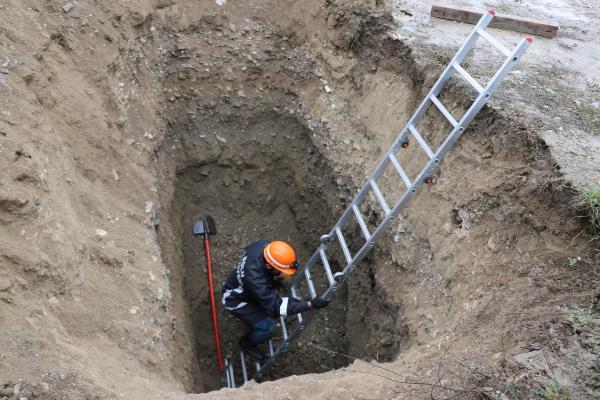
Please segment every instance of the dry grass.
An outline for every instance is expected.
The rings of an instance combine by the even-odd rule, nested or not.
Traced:
[[[573,328],[578,329],[587,326],[600,324],[600,320],[594,312],[591,304],[589,307],[585,308],[578,306],[571,307],[565,306],[559,306],[559,309],[562,313],[567,322],[571,324]]]
[[[579,203],[586,211],[590,221],[596,230],[600,230],[600,183],[595,186],[591,186],[583,189],[579,196]]]

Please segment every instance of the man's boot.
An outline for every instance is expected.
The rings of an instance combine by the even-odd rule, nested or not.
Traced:
[[[249,355],[256,360],[261,361],[267,357],[264,352],[258,348],[257,344],[253,343],[249,340],[249,334],[245,334],[239,341],[240,346],[244,352],[245,352]]]

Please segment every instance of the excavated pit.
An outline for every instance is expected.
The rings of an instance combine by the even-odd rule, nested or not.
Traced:
[[[215,218],[219,233],[211,237],[216,293],[224,356],[237,356],[239,349],[237,341],[247,328],[220,306],[221,286],[236,264],[244,247],[258,239],[287,240],[297,249],[302,264],[318,246],[320,236],[329,231],[357,188],[348,180],[348,173],[322,154],[327,137],[321,136],[329,121],[320,113],[312,116],[300,96],[313,91],[315,101],[323,83],[318,67],[288,37],[263,25],[239,38],[219,21],[206,19],[175,39],[165,33],[159,42],[159,65],[163,75],[164,117],[168,124],[168,131],[155,151],[160,200],[158,235],[163,259],[168,266],[178,349],[174,357],[181,366],[182,381],[190,392],[205,392],[225,386],[224,376],[218,372],[211,322],[206,269],[201,239],[193,236],[192,225],[198,217],[209,214]],[[266,379],[326,371],[347,365],[352,357],[392,362],[408,335],[397,315],[401,306],[376,285],[372,269],[374,262],[368,263],[340,287],[331,306],[322,312],[285,357],[272,368]],[[409,90],[413,81],[407,67],[386,60],[386,65],[407,77],[397,85]],[[344,267],[344,257],[338,247],[329,256],[334,272]],[[318,292],[325,290],[326,274],[317,267],[312,276]],[[359,245],[360,233],[356,227],[346,232],[349,246],[355,251]],[[132,47],[132,53],[148,53],[148,42],[141,41]],[[241,41],[255,49],[250,55],[234,51]],[[210,44],[215,36],[227,44],[216,48]],[[364,210],[369,221],[373,223],[377,216],[373,210]],[[406,90],[406,107],[412,108],[411,91]],[[401,45],[385,43],[397,47],[399,58],[403,57],[405,50]],[[305,285],[298,292],[298,297],[308,297]],[[357,64],[356,74],[364,74],[362,64]],[[280,329],[276,328],[275,340],[281,337]],[[380,58],[368,52],[365,57]]]
[[[173,236],[162,235],[163,256],[169,261],[172,290],[181,303],[176,320],[185,326],[189,340],[182,352],[191,365],[192,392],[204,392],[221,388],[225,384],[223,375],[218,372],[210,313],[209,292],[202,240],[192,234],[192,224],[201,216],[212,215],[217,223],[218,233],[211,237],[214,276],[221,334],[225,356],[236,356],[239,349],[237,339],[248,329],[220,305],[221,287],[239,259],[243,247],[259,239],[286,240],[296,248],[301,263],[306,261],[318,245],[320,236],[330,230],[344,203],[339,197],[335,174],[311,141],[309,130],[292,117],[270,112],[242,120],[206,122],[200,125],[174,127],[173,143],[186,143],[185,161],[178,159],[170,213],[162,218],[173,228]],[[327,371],[347,365],[349,359],[338,354],[348,354],[352,343],[368,343],[369,329],[347,336],[348,322],[348,291],[344,284],[338,291],[332,305],[321,313],[281,362],[276,365],[266,378],[275,379],[287,376]],[[380,354],[380,359],[392,360],[398,346],[390,342]],[[326,278],[324,273],[313,273],[318,292],[325,290]],[[356,293],[357,298],[375,296],[374,289],[367,285]],[[368,303],[361,307],[354,306],[351,321],[357,321]],[[333,270],[341,268],[341,254],[332,254]],[[365,346],[363,350],[353,352],[353,356],[374,357]],[[302,298],[309,295],[304,284],[297,295]],[[281,331],[278,324],[274,339],[281,339]],[[288,329],[294,326],[292,317]]]

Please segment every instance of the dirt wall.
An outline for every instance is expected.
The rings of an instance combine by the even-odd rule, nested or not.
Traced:
[[[10,1],[0,9],[3,69],[0,80],[2,167],[0,209],[2,251],[0,257],[0,389],[33,398],[180,398],[205,383],[197,381],[204,364],[197,362],[196,326],[189,315],[184,289],[185,271],[172,266],[191,265],[199,255],[185,222],[208,201],[188,189],[196,184],[229,182],[231,199],[220,211],[225,222],[236,205],[246,174],[260,182],[260,142],[242,165],[234,162],[249,134],[287,130],[313,143],[292,145],[298,158],[290,164],[305,193],[309,207],[275,207],[276,218],[302,220],[315,209],[329,208],[304,232],[296,221],[291,234],[307,248],[311,237],[340,212],[441,70],[440,63],[416,60],[409,45],[389,38],[386,31],[394,22],[371,2],[249,2],[242,10],[234,3],[160,1],[95,3],[79,2],[71,8],[57,2]],[[486,109],[458,144],[435,177],[435,184],[421,193],[365,265],[348,282],[350,291],[333,305],[348,310],[343,348],[349,355],[382,361],[397,360],[387,365],[355,363],[348,372],[338,371],[244,388],[234,396],[305,397],[307,383],[324,398],[427,396],[450,385],[497,386],[497,380],[462,379],[476,368],[501,380],[521,376],[532,397],[549,377],[572,389],[573,398],[587,398],[598,390],[594,360],[598,353],[597,324],[574,327],[556,307],[594,306],[597,258],[581,221],[569,206],[573,195],[550,154],[524,115]],[[552,365],[529,372],[512,360],[515,354],[544,350]],[[464,88],[458,86],[444,99],[454,112],[464,105]],[[458,377],[443,372],[449,352],[465,366]],[[236,245],[233,234],[216,239],[231,259]],[[438,117],[427,126],[433,141],[444,132]],[[308,182],[323,168],[332,188]],[[264,193],[269,211],[283,198]],[[267,128],[253,121],[257,114],[275,124]],[[586,262],[569,266],[567,259],[579,256]],[[244,226],[238,242],[253,235]],[[226,390],[206,397],[227,397],[233,394]],[[381,218],[371,204],[370,221]],[[401,188],[391,180],[386,189]],[[260,211],[252,206],[244,215]]]

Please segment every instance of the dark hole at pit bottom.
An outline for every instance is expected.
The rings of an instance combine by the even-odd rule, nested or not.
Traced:
[[[335,204],[335,181],[331,170],[310,141],[309,131],[292,119],[271,115],[248,124],[242,136],[239,127],[225,127],[217,134],[226,140],[226,145],[217,162],[202,164],[186,168],[178,174],[175,200],[181,207],[185,277],[184,290],[189,307],[197,346],[195,356],[204,373],[196,383],[198,391],[207,391],[224,387],[223,376],[217,372],[209,304],[205,262],[200,239],[193,236],[189,227],[198,216],[209,214],[215,218],[220,233],[211,237],[216,297],[220,304],[221,286],[236,263],[244,246],[258,239],[284,240],[290,242],[296,249],[301,262],[305,261],[318,244],[319,236],[330,228],[334,221],[330,205]],[[303,336],[285,357],[274,366],[267,378],[274,379],[295,374],[325,371],[348,364],[346,359],[319,351],[309,343],[345,353],[345,293],[342,289],[335,302]],[[225,355],[238,353],[237,339],[248,329],[239,321],[224,310],[219,303],[218,307],[221,335]],[[276,338],[281,330],[276,328]]]

